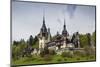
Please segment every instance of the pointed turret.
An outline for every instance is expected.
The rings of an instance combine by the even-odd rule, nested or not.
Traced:
[[[64,20],[64,24],[62,34],[64,36],[68,36],[68,33],[66,29],[65,18]]]
[[[47,34],[47,29],[45,24],[45,20],[44,13],[43,11],[43,22],[41,30],[42,36],[46,36]]]
[[[50,28],[48,28],[48,42],[50,42],[51,38]]]
[[[43,21],[42,28],[41,29],[42,33],[46,33],[47,31],[46,25],[45,24],[45,20],[43,16]]]

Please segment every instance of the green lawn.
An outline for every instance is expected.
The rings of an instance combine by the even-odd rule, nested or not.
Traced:
[[[75,56],[71,58],[65,57],[63,57],[59,55],[55,55],[45,58],[44,56],[44,58],[39,56],[35,56],[29,57],[20,58],[19,60],[14,60],[16,61],[12,60],[12,65],[22,65],[35,64],[42,64],[55,63],[60,63],[67,62],[65,63],[73,62],[86,61],[95,61],[95,59],[96,61],[95,56],[91,56],[81,57]],[[45,61],[45,59],[46,59],[46,60]]]

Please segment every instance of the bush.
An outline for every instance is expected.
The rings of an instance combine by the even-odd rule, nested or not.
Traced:
[[[95,49],[94,49],[90,47],[85,47],[84,49],[86,56],[95,55]]]
[[[44,61],[51,61],[52,60],[52,56],[48,54],[49,55],[46,55],[43,57]]]
[[[65,59],[64,57],[64,61],[67,61],[66,57]]]
[[[65,52],[63,52],[61,56],[63,57],[67,57],[67,53]]]
[[[45,54],[43,50],[41,50],[40,55],[42,57],[44,57]]]
[[[93,59],[96,57],[93,55],[92,55],[88,58]]]
[[[64,57],[72,58],[73,55],[69,52],[63,52],[61,56]]]
[[[78,51],[74,51],[74,55],[77,56],[79,56],[84,57],[85,55],[85,53]]]
[[[77,58],[77,60],[80,60],[80,58]]]
[[[56,54],[54,50],[49,50],[49,54],[52,55]]]
[[[23,62],[26,62],[36,60],[38,58],[32,57],[24,57],[19,60],[23,60]]]
[[[48,48],[44,48],[46,49],[40,51],[40,56],[43,57],[48,54],[49,54],[49,52]]]
[[[49,51],[47,47],[45,47],[44,50],[44,54],[49,54]]]
[[[62,61],[62,59],[60,58],[58,59],[56,60],[58,61]]]

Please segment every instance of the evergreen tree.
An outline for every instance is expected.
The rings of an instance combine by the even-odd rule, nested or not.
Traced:
[[[95,47],[96,45],[96,32],[95,30],[92,34],[92,37],[93,41]]]
[[[33,41],[33,45],[34,43],[35,45],[38,40],[37,36],[36,35]]]
[[[32,34],[29,39],[29,45],[32,46],[33,44],[33,39],[34,41]]]
[[[91,35],[92,34],[88,33],[87,34],[88,46],[91,46]]]

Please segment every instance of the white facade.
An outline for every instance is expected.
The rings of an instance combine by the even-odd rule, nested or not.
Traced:
[[[39,49],[42,49],[40,48],[44,49],[45,45],[46,42],[45,37],[41,37],[43,38],[39,38]]]

